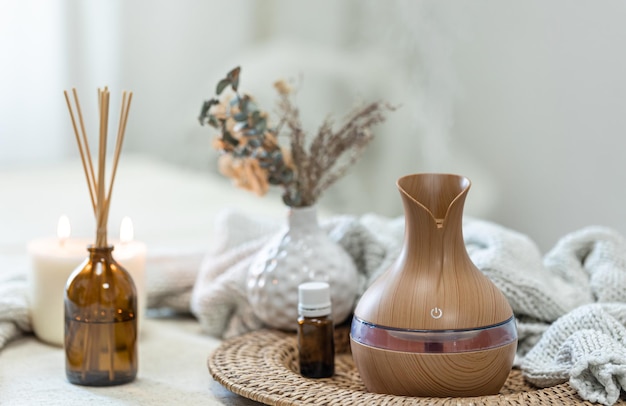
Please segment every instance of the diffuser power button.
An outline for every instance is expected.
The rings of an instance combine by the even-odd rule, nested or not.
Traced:
[[[443,313],[441,309],[437,307],[435,307],[431,309],[430,314],[432,318],[437,319],[441,318],[443,315]]]

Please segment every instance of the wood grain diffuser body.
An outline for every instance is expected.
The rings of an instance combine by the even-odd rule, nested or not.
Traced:
[[[446,397],[451,396],[480,396],[498,393],[511,369],[517,345],[517,333],[512,310],[505,297],[490,280],[479,271],[467,254],[462,233],[463,206],[471,184],[466,177],[444,174],[415,174],[400,178],[397,183],[405,210],[405,233],[403,249],[394,264],[369,287],[357,305],[351,327],[351,349],[356,366],[368,391],[398,395]]]

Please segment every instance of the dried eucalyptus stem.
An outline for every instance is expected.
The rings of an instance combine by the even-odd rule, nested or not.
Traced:
[[[225,78],[219,81],[216,90],[217,97],[229,86],[235,96],[220,99],[216,97],[204,102],[199,119],[202,126],[206,123],[218,129],[220,133],[213,144],[222,154],[218,161],[220,172],[233,179],[236,185],[262,195],[266,193],[270,185],[283,186],[283,201],[290,207],[305,207],[315,204],[324,191],[344,175],[363,153],[366,147],[373,139],[372,127],[385,121],[385,113],[395,109],[387,103],[375,102],[356,108],[345,118],[337,130],[331,117],[325,119],[315,136],[310,138],[302,126],[299,110],[294,101],[292,88],[285,81],[278,81],[274,85],[279,95],[277,106],[279,120],[275,127],[269,127],[267,113],[259,109],[251,96],[238,93],[241,68],[237,67],[229,72]],[[281,147],[277,139],[286,133],[289,143],[288,148]]]

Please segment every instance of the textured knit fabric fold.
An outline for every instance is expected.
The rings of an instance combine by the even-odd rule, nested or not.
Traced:
[[[549,386],[568,380],[584,399],[609,405],[615,403],[624,387],[626,367],[626,241],[623,236],[611,229],[602,227],[588,227],[565,236],[546,256],[544,262],[547,270],[563,279],[562,285],[567,288],[576,287],[573,291],[569,289],[557,290],[555,296],[565,301],[577,293],[581,299],[592,303],[580,306],[561,317],[549,326],[538,342],[520,364],[526,378],[538,386]]]
[[[31,332],[29,306],[27,298],[27,291],[26,270],[24,266],[6,258],[0,257],[0,264],[4,264],[15,268],[2,269],[0,276],[0,348],[3,348],[7,342],[25,332]]]

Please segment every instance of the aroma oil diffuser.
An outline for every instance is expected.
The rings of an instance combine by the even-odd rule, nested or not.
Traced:
[[[479,271],[467,254],[462,233],[463,204],[471,184],[466,177],[444,174],[416,174],[400,178],[397,183],[401,195],[405,213],[405,234],[402,251],[393,265],[371,285],[361,298],[355,311],[350,334],[351,348],[356,367],[368,391],[398,395],[443,397],[456,396],[480,396],[498,393],[508,376],[511,369],[517,345],[517,333],[512,310],[505,297],[490,280]]]

